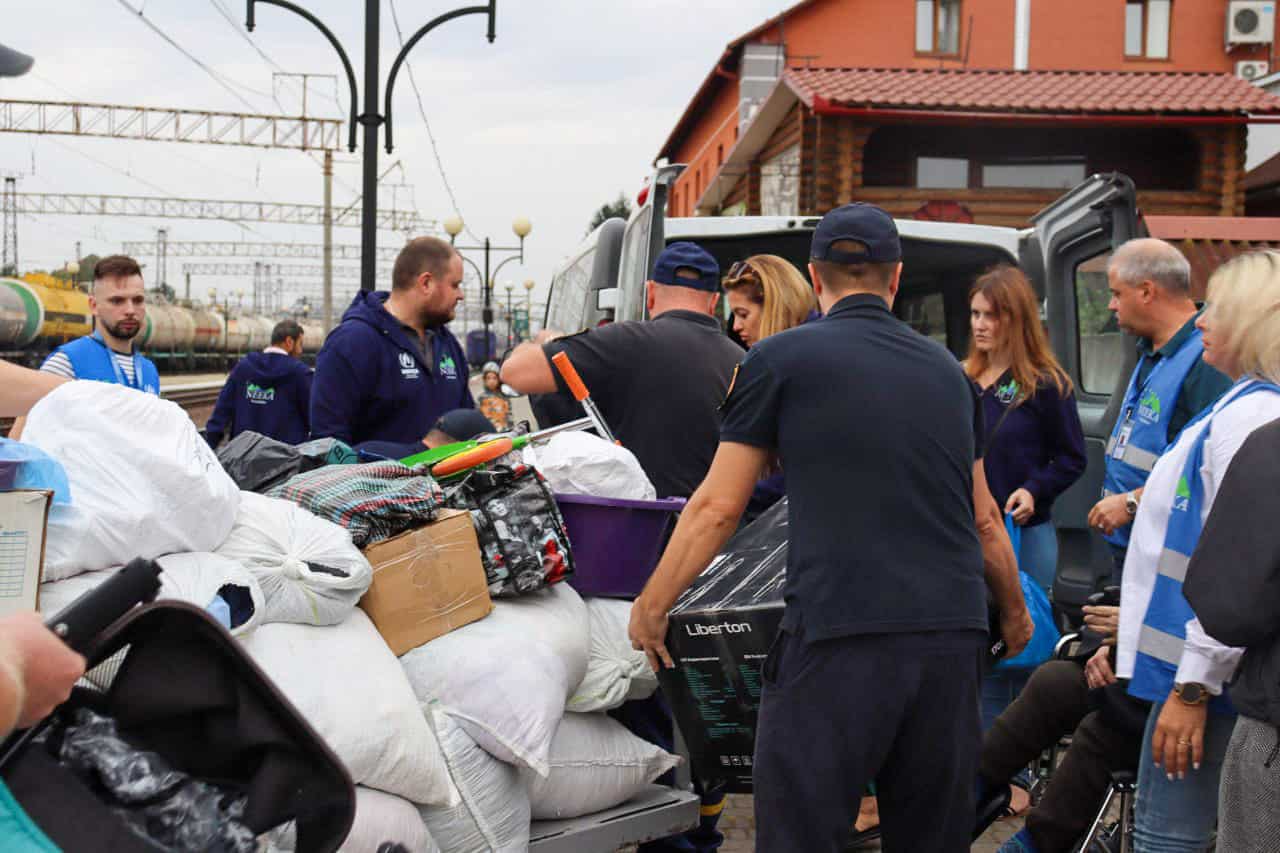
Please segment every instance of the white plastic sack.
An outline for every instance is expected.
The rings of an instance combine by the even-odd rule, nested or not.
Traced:
[[[586,608],[578,594],[564,583],[519,598],[496,600],[491,615],[436,639],[404,655],[400,660],[420,701],[440,703],[484,750],[502,761],[527,767],[544,776],[548,772],[547,757],[551,740],[563,714],[566,701],[586,673],[589,646]]]
[[[591,433],[580,431],[571,431],[556,435],[535,449],[532,464],[543,474],[553,492],[617,499],[654,500],[657,492],[634,455],[624,447],[609,442]]]
[[[237,637],[252,630],[260,623],[265,605],[261,587],[251,573],[237,561],[212,553],[185,553],[162,556],[157,561],[163,570],[158,598],[181,599],[206,609],[218,594],[231,605],[232,613],[231,633]]]
[[[354,610],[344,623],[330,627],[283,624],[264,624],[242,641],[248,652],[342,760],[355,782],[422,804],[456,804],[457,792],[451,785],[439,746],[395,658],[363,611]]]
[[[378,853],[384,844],[399,844],[409,853],[441,853],[430,837],[417,807],[401,798],[362,786],[356,786],[356,807],[353,826],[337,853]],[[296,826],[292,821],[259,837],[259,853],[296,853]]]
[[[337,853],[378,853],[385,843],[401,844],[408,853],[440,853],[440,848],[436,846],[429,834],[418,808],[402,798],[364,787],[356,787],[357,798],[355,817],[351,831]]]
[[[157,598],[186,602],[205,610],[217,594],[226,590],[227,596],[248,604],[247,618],[232,625],[231,634],[238,635],[251,631],[258,623],[263,607],[262,593],[257,583],[246,569],[238,563],[213,553],[186,553],[166,555],[157,560],[163,571],[160,577],[161,585]],[[116,569],[86,573],[62,580],[41,584],[39,596],[39,607],[42,613],[52,616],[111,577]]]
[[[314,515],[289,501],[243,491],[235,524],[216,552],[245,565],[258,581],[265,599],[263,622],[286,622],[325,626],[342,622],[351,612],[370,584],[372,577],[370,565],[342,527]]]
[[[603,714],[569,714],[565,715],[551,746],[549,775],[544,779],[526,770],[521,772],[522,780],[528,788],[533,819],[565,819],[593,813],[622,804],[638,794],[657,778],[680,763],[680,758],[635,736],[619,723]]]
[[[447,713],[427,710],[447,762],[452,780],[460,794],[460,803],[452,807],[423,807],[421,813],[431,837],[445,853],[524,853],[528,848],[530,837],[530,805],[528,796],[517,769],[492,757],[476,745],[463,729]]]
[[[609,710],[620,706],[627,701],[647,698],[655,692],[658,686],[657,676],[650,667],[645,654],[632,648],[628,634],[631,605],[630,601],[600,598],[586,598],[585,603],[589,616],[590,634],[590,653],[586,675],[566,705],[566,710],[579,713]]]
[[[167,553],[212,551],[227,535],[235,519],[240,493],[186,413],[174,403],[119,385],[101,382],[68,382],[44,397],[29,413],[22,440],[39,448],[63,464],[71,489],[71,505],[54,504],[50,512],[43,579],[49,581],[124,564],[138,556],[153,558]]]

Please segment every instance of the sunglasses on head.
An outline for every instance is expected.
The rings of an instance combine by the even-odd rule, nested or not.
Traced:
[[[748,275],[758,275],[755,270],[748,261],[736,261],[730,268],[726,277],[726,281],[733,281]]]

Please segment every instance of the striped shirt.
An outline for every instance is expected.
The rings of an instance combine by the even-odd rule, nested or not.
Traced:
[[[55,352],[49,356],[41,366],[40,370],[70,379],[77,378],[72,363],[66,354],[62,352]],[[112,356],[130,385],[135,382],[134,362],[132,354],[123,354],[113,351]]]

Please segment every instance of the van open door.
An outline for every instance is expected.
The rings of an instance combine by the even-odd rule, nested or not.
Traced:
[[[651,181],[647,198],[629,220],[623,239],[622,256],[616,292],[599,291],[597,297],[602,303],[612,305],[616,321],[645,319],[644,283],[648,280],[649,272],[665,244],[664,223],[671,185],[686,168],[686,164],[670,164],[658,168]]]
[[[1086,598],[1106,584],[1112,569],[1111,552],[1101,537],[1087,526],[1087,513],[1100,497],[1104,473],[1105,447],[1120,408],[1127,380],[1136,360],[1135,341],[1120,331],[1107,307],[1110,299],[1106,270],[1113,249],[1139,234],[1134,182],[1123,174],[1095,175],[1034,216],[1020,251],[1023,266],[1043,291],[1047,328],[1054,351],[1073,380],[1089,463],[1085,474],[1055,502],[1053,513],[1060,547],[1054,598],[1057,609],[1075,621]]]

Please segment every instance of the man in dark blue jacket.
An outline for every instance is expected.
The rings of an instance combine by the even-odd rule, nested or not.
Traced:
[[[462,300],[463,260],[447,241],[425,236],[408,242],[395,261],[391,292],[362,292],[357,295],[338,326],[330,333],[318,357],[311,405],[312,437],[333,437],[359,449],[364,442],[376,441],[384,454],[389,443],[402,445],[396,452],[403,456],[422,451],[424,438],[439,416],[456,408],[474,408],[463,349],[445,325],[454,318],[457,304]]]
[[[295,320],[283,320],[274,327],[270,346],[260,353],[250,353],[237,363],[220,393],[214,410],[204,430],[207,441],[216,448],[225,434],[230,438],[248,429],[289,444],[306,441],[309,430],[309,412],[313,370],[301,362],[303,330]]]

